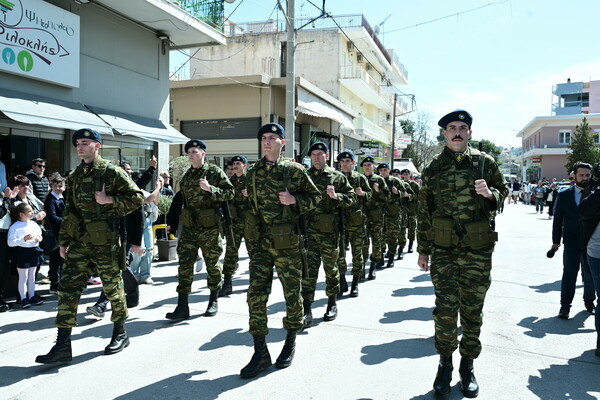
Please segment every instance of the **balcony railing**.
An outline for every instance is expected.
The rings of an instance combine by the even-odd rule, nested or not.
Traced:
[[[366,117],[360,116],[354,119],[354,128],[357,130],[363,130],[369,132],[373,136],[384,143],[389,144],[390,140],[390,133],[376,124]]]
[[[340,79],[361,79],[371,87],[377,94],[381,96],[381,88],[379,84],[369,74],[365,69],[359,66],[346,66],[340,68]]]
[[[222,32],[223,31],[224,13],[224,6],[222,0],[164,0],[175,5],[196,18],[208,24],[212,27]]]

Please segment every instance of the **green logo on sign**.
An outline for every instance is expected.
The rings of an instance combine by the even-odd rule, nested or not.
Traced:
[[[33,58],[29,52],[23,50],[18,53],[17,58],[17,63],[19,67],[22,71],[27,72],[31,71],[33,67]]]

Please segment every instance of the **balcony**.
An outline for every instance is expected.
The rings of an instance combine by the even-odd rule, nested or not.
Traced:
[[[360,116],[354,119],[354,127],[356,132],[365,136],[371,140],[374,140],[388,144],[391,142],[390,137],[390,133],[373,122],[364,116]]]
[[[355,94],[369,104],[371,104],[378,108],[385,110],[389,112],[392,107],[390,103],[383,98],[389,93],[382,91],[381,87],[369,73],[367,70],[360,66],[348,66],[340,68],[340,84],[350,91]]]
[[[223,31],[224,11],[223,0],[165,0],[169,3],[173,4],[199,20],[222,32]]]

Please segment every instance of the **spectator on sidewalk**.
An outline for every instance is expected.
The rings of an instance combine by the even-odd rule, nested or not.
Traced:
[[[10,212],[10,208],[12,201],[16,196],[18,191],[18,187],[11,190],[7,186],[1,194],[2,196],[0,203],[0,312],[4,312],[10,309],[4,298],[4,290],[10,275],[10,265],[8,241],[8,233],[11,223]]]
[[[44,203],[44,208],[47,214],[46,223],[47,221],[47,227],[55,236],[58,239],[61,224],[64,213],[65,205],[63,193],[66,188],[66,179],[62,177],[54,177],[51,183],[51,191]],[[59,247],[49,254],[49,268],[48,277],[50,281],[50,293],[53,294],[57,293],[64,260],[59,253]]]
[[[163,187],[160,194],[170,196],[174,196],[175,193],[170,184],[170,176],[168,172],[163,171],[159,174],[163,179]]]
[[[581,265],[584,287],[583,297],[586,310],[590,313],[593,313],[595,296],[594,287],[590,273],[590,269],[585,251],[581,250],[582,226],[578,209],[582,192],[588,184],[591,173],[591,164],[579,162],[574,165],[575,185],[558,194],[555,205],[552,235],[552,249],[556,251],[560,247],[561,237],[564,245],[563,262],[563,272],[561,284],[561,306],[557,317],[568,320],[571,306],[575,293],[577,277]]]
[[[533,192],[535,197],[535,202],[536,212],[537,214],[538,210],[541,215],[543,213],[544,203],[544,199],[546,194],[546,190],[544,186],[543,185],[542,181],[538,181],[537,186],[533,188]]]
[[[526,182],[523,186],[524,200],[524,204],[526,205],[530,205],[531,203],[531,198],[532,182]]]
[[[0,160],[0,193],[3,193],[4,191],[8,186],[7,176],[5,164]],[[0,147],[0,157],[2,154],[2,150]]]
[[[33,192],[33,195],[37,198],[43,203],[49,191],[49,182],[48,178],[44,175],[46,166],[46,160],[40,158],[32,159],[31,168],[27,173],[26,176],[29,180],[30,185]]]

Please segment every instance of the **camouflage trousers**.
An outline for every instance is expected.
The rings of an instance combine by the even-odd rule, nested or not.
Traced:
[[[249,262],[250,281],[247,294],[247,301],[249,309],[249,332],[254,335],[268,335],[267,316],[267,303],[271,290],[273,278],[273,266],[277,272],[277,275],[282,286],[286,305],[286,315],[283,319],[283,325],[284,329],[298,332],[302,330],[303,324],[303,308],[301,294],[302,263],[299,246],[287,249],[276,250],[272,247],[270,236],[265,235],[258,241],[253,243]]]
[[[222,285],[222,276],[219,258],[223,252],[221,238],[218,226],[208,228],[193,227],[193,228],[183,227],[178,243],[177,252],[179,260],[178,277],[179,284],[176,289],[178,293],[190,293],[194,275],[194,266],[198,256],[199,247],[202,251],[202,255],[207,269],[207,285],[210,290],[219,290]]]
[[[62,270],[61,280],[58,292],[58,310],[55,324],[59,328],[70,328],[76,326],[77,309],[81,295],[87,284],[88,278],[97,271],[102,281],[104,293],[111,303],[111,321],[115,323],[123,323],[128,317],[128,310],[126,305],[124,287],[121,272],[118,261],[119,249],[117,245],[96,246],[77,242],[70,245]]]
[[[233,244],[230,231],[227,227],[224,232],[226,240],[226,248],[223,266],[223,273],[234,275],[238,268],[239,250],[244,234],[244,222],[240,223],[234,223],[232,230],[233,230],[233,236],[235,243],[235,247]],[[250,254],[251,247],[251,243],[246,240],[245,243],[248,254]]]
[[[416,237],[416,214],[408,212],[403,212],[399,238],[398,239],[398,244],[401,249],[405,247],[407,242],[407,238],[414,241]]]
[[[383,220],[379,221],[373,221],[370,217],[367,221],[367,232],[369,236],[365,237],[363,248],[363,259],[365,263],[369,256],[369,247],[371,244],[371,262],[375,263],[382,260],[382,256],[383,250],[385,246],[385,238],[383,234]]]
[[[338,293],[340,288],[340,277],[337,265],[339,253],[339,235],[336,231],[329,233],[318,233],[315,229],[308,228],[308,275],[302,279],[302,298],[312,303],[314,300],[317,280],[321,263],[322,262],[326,277],[326,294],[328,297]]]
[[[482,312],[485,296],[491,282],[490,276],[493,247],[488,249],[473,251],[469,249],[455,249],[449,250],[437,248],[433,249],[431,265],[431,277],[434,285],[436,298],[433,318],[435,325],[435,343],[436,351],[442,355],[451,355],[458,347],[457,321],[460,313],[462,337],[459,350],[462,356],[474,359],[478,357],[481,351],[481,344],[479,339],[483,316]]]
[[[389,252],[393,254],[397,252],[398,243],[398,239],[400,235],[401,219],[401,214],[396,215],[390,215],[386,216],[386,228],[384,234]]]
[[[364,268],[363,250],[366,233],[364,225],[356,226],[347,226],[346,227],[347,236],[351,249],[353,267],[352,268],[352,276],[361,276]],[[338,259],[338,268],[340,276],[345,275],[347,270],[346,253],[345,249],[341,249]]]

